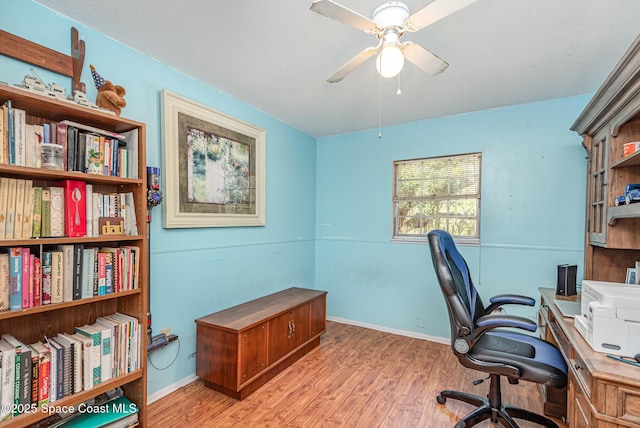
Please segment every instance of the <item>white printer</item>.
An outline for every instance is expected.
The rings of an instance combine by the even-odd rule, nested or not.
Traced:
[[[574,318],[575,327],[595,351],[621,356],[630,357],[640,353],[640,286],[609,282],[586,280],[582,281],[581,315]]]

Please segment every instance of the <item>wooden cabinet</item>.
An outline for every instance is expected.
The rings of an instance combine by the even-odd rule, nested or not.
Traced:
[[[241,400],[253,392],[258,388],[319,344],[321,334],[325,332],[326,320],[326,292],[300,288],[290,288],[195,320],[197,332],[196,355],[196,374],[204,380],[207,386]]]
[[[616,197],[624,195],[626,185],[640,183],[640,151],[624,157],[624,144],[640,141],[640,35],[625,54],[570,129],[581,135],[588,159],[585,252],[585,266],[584,279],[624,282],[627,268],[634,266],[636,260],[640,260],[640,234],[636,233],[640,225],[640,203],[616,205]]]
[[[640,377],[637,367],[608,358],[605,354],[594,351],[574,327],[572,318],[564,318],[554,302],[556,298],[554,289],[541,288],[541,309],[539,313],[539,323],[545,333],[560,350],[567,362],[569,373],[569,380],[567,392],[564,397],[555,396],[556,402],[545,402],[545,410],[550,407],[561,408],[566,402],[566,417],[569,428],[616,428],[640,426]],[[577,296],[562,299],[577,300]],[[542,395],[548,399],[548,395]]]
[[[122,387],[126,396],[139,407],[139,426],[145,426],[147,390],[146,357],[146,347],[148,255],[147,240],[144,227],[146,207],[145,125],[104,112],[80,106],[70,102],[60,101],[6,85],[0,84],[0,105],[11,99],[12,107],[26,111],[26,124],[38,124],[68,120],[115,133],[133,132],[138,140],[130,140],[127,144],[137,144],[138,178],[124,178],[111,176],[91,175],[84,173],[0,164],[0,177],[30,180],[37,186],[56,186],[66,179],[75,179],[93,185],[93,189],[101,193],[113,192],[133,194],[138,230],[137,235],[102,235],[98,237],[72,237],[6,239],[0,240],[1,251],[6,252],[8,248],[16,247],[29,248],[31,252],[40,255],[45,250],[58,245],[81,244],[87,247],[113,247],[134,246],[139,248],[138,287],[134,289],[59,303],[30,307],[25,309],[0,312],[0,334],[8,333],[27,344],[44,341],[46,337],[54,337],[59,333],[73,333],[75,327],[94,323],[98,317],[120,312],[136,318],[140,325],[139,352],[140,369],[98,384],[92,389],[66,396],[54,402],[55,406],[75,406],[113,388]],[[48,413],[38,411],[20,415],[0,423],[0,428],[32,425],[46,418]]]

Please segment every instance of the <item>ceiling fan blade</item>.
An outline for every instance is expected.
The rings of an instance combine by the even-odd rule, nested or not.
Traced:
[[[310,9],[315,12],[338,21],[367,33],[375,34],[378,30],[377,24],[372,20],[349,9],[331,0],[316,0],[311,5]]]
[[[363,51],[353,58],[327,79],[327,82],[332,83],[337,83],[341,81],[350,73],[373,56],[378,52],[378,47],[369,47]]]
[[[401,47],[404,57],[425,72],[432,75],[436,75],[443,72],[447,68],[449,64],[434,54],[419,45],[412,42],[405,42]]]
[[[417,31],[453,13],[473,3],[478,0],[434,0],[434,1],[410,16],[405,21],[404,26],[407,31]]]

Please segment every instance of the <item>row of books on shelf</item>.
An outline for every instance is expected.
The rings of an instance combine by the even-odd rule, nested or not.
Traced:
[[[0,342],[0,419],[5,420],[23,413],[32,413],[67,396],[92,389],[101,383],[125,375],[141,368],[140,354],[141,342],[141,328],[138,319],[118,312],[110,315],[98,317],[93,324],[75,327],[74,332],[62,333],[28,345],[9,334],[2,334]]]
[[[37,249],[29,247],[10,247],[0,254],[0,311],[28,309],[34,307],[66,302],[137,289],[139,284],[140,248],[136,246],[106,247],[87,247],[83,244],[65,244],[42,250],[42,254],[37,254]]]
[[[124,394],[121,387],[117,387],[74,406],[56,406],[56,402],[52,405],[54,410],[61,410],[57,413],[51,414],[48,408],[42,407],[38,410],[46,411],[49,416],[39,422],[32,424],[30,428],[56,428],[60,427],[69,428],[125,428],[138,425],[139,419],[139,410],[136,404],[131,402]]]
[[[137,219],[135,209],[133,192],[103,194],[93,190],[93,185],[80,180],[62,180],[59,186],[36,186],[33,180],[0,177],[0,239],[24,239],[46,237],[97,237],[101,235],[138,235]],[[100,225],[100,218],[107,220]]]
[[[27,124],[28,111],[13,107],[10,100],[0,107],[0,164],[78,171],[90,174],[134,178],[138,178],[137,157],[138,138],[136,130],[120,134],[67,120],[34,124]],[[60,149],[53,152],[53,159],[43,155],[43,147]]]

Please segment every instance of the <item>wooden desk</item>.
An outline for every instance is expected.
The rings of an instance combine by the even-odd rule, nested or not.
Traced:
[[[565,396],[567,422],[570,428],[601,428],[640,427],[640,368],[608,358],[605,354],[594,351],[573,326],[573,318],[564,318],[554,303],[554,299],[579,300],[579,296],[565,298],[555,296],[555,289],[540,288],[541,300],[538,318],[541,337],[555,344],[561,351],[569,367],[569,383]],[[563,406],[557,390],[542,389],[546,412],[555,410]]]

